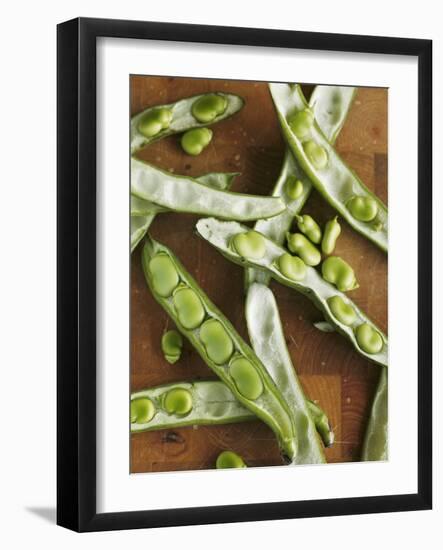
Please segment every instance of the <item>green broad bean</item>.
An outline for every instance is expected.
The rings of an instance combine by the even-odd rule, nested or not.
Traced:
[[[232,245],[234,249],[241,256],[245,258],[260,259],[266,254],[266,245],[264,237],[258,232],[252,230],[245,233],[240,233],[232,238]]]
[[[208,357],[218,365],[226,364],[234,351],[234,346],[232,340],[221,322],[215,319],[208,319],[202,326],[200,330],[200,338],[205,348]]]
[[[296,233],[292,234],[288,232],[287,235],[287,242],[289,250],[293,253],[298,255],[302,259],[304,263],[310,266],[315,266],[321,263],[321,255],[319,251],[304,235],[300,233]]]
[[[288,123],[293,133],[299,138],[304,138],[309,134],[314,123],[314,117],[312,113],[308,108],[303,110],[295,113],[288,117]]]
[[[266,236],[266,253],[263,259],[253,260],[241,258],[230,246],[232,237],[240,232],[249,230],[246,226],[235,222],[226,222],[213,218],[201,218],[196,225],[197,234],[218,250],[224,257],[241,266],[261,270],[280,283],[299,292],[312,301],[317,308],[321,310],[326,321],[332,325],[336,331],[348,339],[358,353],[375,363],[382,366],[388,366],[388,341],[384,334],[377,329],[380,333],[383,340],[383,346],[379,353],[375,354],[366,353],[357,342],[353,327],[359,324],[367,322],[376,328],[370,321],[365,313],[344,294],[324,279],[318,270],[310,266],[306,266],[306,277],[300,281],[292,280],[281,271],[277,260],[288,251]],[[353,326],[346,326],[333,316],[327,300],[336,295],[340,296],[355,309],[357,318]]]
[[[328,154],[325,148],[318,144],[312,140],[303,143],[303,148],[305,153],[309,159],[314,168],[320,170],[325,168],[328,164]]]
[[[290,200],[295,200],[299,199],[302,195],[304,189],[303,182],[295,176],[290,176],[292,177],[288,177],[287,181],[285,182],[284,191]]]
[[[356,338],[359,345],[366,353],[371,354],[376,354],[380,352],[383,347],[383,339],[379,332],[375,329],[368,323],[363,323],[356,328],[355,331]]]
[[[214,215],[221,218],[247,221],[271,217],[283,212],[286,208],[284,201],[278,197],[267,197],[233,193],[209,187],[190,177],[178,175],[159,169],[148,163],[132,157],[131,162],[131,195],[135,196],[170,210],[186,213]]]
[[[347,326],[351,326],[357,318],[356,312],[351,304],[345,302],[341,296],[331,296],[327,301],[331,312],[334,317],[341,323]]]
[[[341,227],[338,221],[338,217],[336,216],[331,220],[326,223],[322,241],[321,246],[322,252],[325,254],[332,254],[335,248],[337,240],[341,232]]]
[[[229,372],[239,392],[248,399],[254,401],[262,395],[264,388],[260,377],[258,373],[251,362],[242,357],[236,357],[230,361]]]
[[[141,424],[150,422],[154,416],[156,411],[153,402],[148,398],[142,398],[131,400],[130,407],[130,417],[131,423]]]
[[[171,110],[163,107],[164,108],[153,109],[147,112],[140,120],[138,125],[138,129],[141,134],[149,138],[154,136],[159,133],[164,129],[168,128],[171,122],[173,114]]]
[[[193,407],[193,403],[192,396],[191,392],[186,389],[182,388],[175,388],[177,389],[172,389],[165,394],[163,398],[163,405],[165,410],[170,414],[174,414],[182,416],[187,414],[191,411]]]
[[[179,282],[179,276],[172,260],[166,254],[159,254],[151,259],[149,263],[149,269],[152,279],[153,287],[158,294],[163,297],[169,297],[177,286]]]
[[[350,291],[359,287],[355,275],[354,271],[350,265],[340,257],[334,256],[329,256],[322,264],[322,275],[325,280],[334,285],[342,292]]]
[[[170,364],[176,363],[179,359],[182,353],[183,341],[181,334],[175,330],[171,330],[166,332],[162,335],[161,343],[161,347],[165,358]]]
[[[316,119],[313,124],[308,137],[300,139],[293,131],[288,123],[287,118],[295,110],[300,111],[307,107],[307,103],[300,86],[274,83],[269,83],[270,91],[287,144],[314,187],[324,198],[353,228],[386,252],[388,244],[388,215],[386,205],[371,192],[351,169],[346,165],[329,140],[335,136],[335,132],[341,125],[329,120],[331,135],[324,134]],[[347,206],[347,202],[355,195],[369,197],[375,201],[378,209],[377,220],[380,224],[378,231],[372,226],[372,222],[360,221],[352,215]],[[342,99],[343,94],[339,92]]]
[[[184,286],[178,288],[173,295],[173,301],[179,322],[186,329],[191,330],[195,329],[201,325],[205,317],[205,311],[202,303],[198,295],[193,289]]]
[[[222,451],[218,456],[216,460],[216,469],[221,469],[242,468],[246,468],[247,466],[241,457],[236,453],[232,451]]]
[[[227,107],[227,101],[225,97],[218,94],[206,94],[195,101],[192,106],[192,114],[197,121],[204,123],[212,122],[216,117],[224,113]]]
[[[322,233],[320,227],[310,215],[301,215],[303,216],[296,215],[297,226],[300,231],[309,238],[310,241],[316,244],[320,244],[322,237]]]
[[[369,196],[354,196],[348,200],[346,204],[347,208],[353,217],[358,220],[364,222],[369,222],[375,219],[377,215],[378,211],[378,206],[376,200]]]
[[[284,253],[278,258],[277,263],[279,269],[284,276],[291,280],[296,281],[302,281],[306,276],[306,265],[300,257],[293,256],[288,253]]]
[[[193,156],[197,156],[208,146],[212,139],[213,135],[212,129],[204,128],[197,128],[188,131],[184,133],[181,139],[181,145],[184,151],[188,154]]]

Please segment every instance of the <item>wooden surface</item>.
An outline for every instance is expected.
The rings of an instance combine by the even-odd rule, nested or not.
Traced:
[[[215,171],[241,171],[233,187],[234,191],[269,195],[278,175],[283,155],[284,145],[267,85],[263,83],[137,76],[131,79],[131,115],[149,106],[171,102],[190,95],[216,90],[236,93],[244,97],[247,105],[232,118],[213,126],[214,137],[209,147],[198,157],[186,156],[180,147],[178,135],[159,141],[141,151],[139,157],[165,169],[192,176]],[[342,336],[335,333],[323,333],[313,327],[313,323],[322,319],[322,315],[309,300],[292,290],[273,282],[270,286],[276,295],[290,353],[307,395],[321,405],[328,414],[336,434],[336,443],[325,452],[329,462],[358,461],[368,413],[380,369],[359,356]],[[240,453],[249,465],[258,466],[282,464],[272,431],[260,421],[234,425],[187,428],[135,434],[131,438],[131,472],[203,469],[212,468],[219,452],[230,448]],[[174,325],[152,297],[144,281],[138,247],[132,255],[131,292],[131,391],[175,381],[215,378],[213,374],[186,341],[181,361],[171,366],[163,358],[160,347],[161,334]],[[216,251],[192,232],[197,216],[172,213],[157,216],[151,228],[153,237],[171,247],[208,295],[246,338],[242,269],[226,260]],[[387,204],[387,89],[360,88],[345,125],[336,144],[337,151],[368,186]],[[383,331],[387,331],[387,256],[341,221],[343,229],[335,251],[354,267],[360,287],[349,295]],[[335,213],[314,190],[303,210],[323,225]],[[308,86],[303,88],[308,98],[312,87]]]

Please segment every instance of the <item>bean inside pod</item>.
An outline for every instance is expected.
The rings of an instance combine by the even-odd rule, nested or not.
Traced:
[[[205,309],[199,297],[195,291],[188,287],[180,287],[174,292],[173,301],[179,321],[184,328],[190,330],[195,329],[200,326],[204,319],[205,315]]]
[[[239,392],[248,399],[255,400],[263,393],[263,384],[260,376],[251,362],[243,357],[236,357],[231,361],[229,369],[230,376],[232,377]]]
[[[165,254],[158,254],[151,259],[149,263],[149,270],[152,276],[152,283],[155,290],[161,297],[169,297],[177,286],[179,282],[179,276],[172,260]]]
[[[144,115],[140,121],[138,125],[138,129],[140,133],[147,137],[152,137],[158,134],[164,129],[168,128],[171,122],[172,118],[172,111],[166,108],[160,108],[156,109],[153,109]]]
[[[266,242],[264,237],[258,232],[252,230],[247,232],[237,234],[232,239],[232,247],[242,257],[256,260],[263,258],[266,252]]]
[[[163,399],[163,407],[169,414],[184,415],[188,414],[192,410],[193,404],[192,394],[187,389],[181,388],[174,388],[167,392]]]
[[[341,296],[335,296],[328,298],[327,302],[332,313],[335,318],[344,325],[349,326],[353,324],[356,319],[356,313],[354,309],[351,305],[346,303]]]
[[[200,339],[204,345],[208,357],[215,363],[219,365],[227,363],[234,350],[233,342],[228,333],[221,322],[216,319],[209,319],[201,326],[200,333]]]
[[[153,403],[150,399],[146,398],[139,398],[131,400],[130,406],[130,411],[131,423],[135,423],[142,424],[150,422],[155,414],[155,407]]]
[[[355,331],[356,338],[359,345],[362,350],[369,354],[374,354],[378,353],[382,350],[383,346],[383,340],[381,334],[376,330],[368,323],[363,323],[356,328]]]
[[[221,95],[217,94],[206,94],[194,102],[192,106],[192,114],[196,120],[202,123],[207,123],[212,121],[226,110],[227,106],[227,99]]]
[[[279,271],[286,277],[291,280],[296,281],[302,281],[306,276],[306,265],[300,257],[293,256],[288,253],[285,253],[279,257],[277,264]]]
[[[378,211],[378,206],[376,200],[369,196],[355,196],[347,201],[346,206],[349,211],[354,218],[360,221],[367,222],[374,220],[377,215]]]

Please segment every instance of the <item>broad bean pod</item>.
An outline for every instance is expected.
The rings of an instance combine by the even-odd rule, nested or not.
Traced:
[[[321,130],[306,102],[299,85],[278,84],[272,83],[269,86],[287,144],[316,189],[342,216],[353,228],[386,252],[388,245],[388,222],[387,207],[363,183],[358,177],[343,161]]]
[[[297,440],[291,414],[284,398],[264,366],[250,347],[246,344],[226,317],[210,300],[173,253],[165,246],[147,237],[142,255],[142,263],[146,281],[154,297],[174,321],[178,329],[190,342],[206,363],[221,380],[227,385],[238,400],[271,428],[276,435],[283,453],[291,462],[295,459],[297,451]]]
[[[301,211],[312,189],[312,185],[309,179],[288,147],[285,152],[281,170],[271,195],[281,197],[285,202],[287,207],[284,212],[270,219],[257,221],[254,227],[257,231],[265,235],[278,244],[282,244],[296,214]],[[325,136],[333,145],[343,125],[355,96],[356,88],[335,86],[316,86],[310,98],[310,105]],[[268,284],[270,280],[269,274],[261,270],[245,269],[245,288],[254,281]],[[298,189],[296,196],[291,196],[294,189]]]
[[[232,248],[231,241],[238,233],[249,232],[250,228],[235,222],[224,222],[213,218],[199,219],[196,225],[197,234],[206,240],[228,259],[245,267],[252,267],[265,270],[277,281],[300,292],[310,299],[322,312],[326,320],[340,333],[350,341],[358,353],[375,363],[386,367],[388,363],[388,341],[386,337],[348,297],[322,278],[316,269],[306,265],[304,277],[295,279],[290,277],[290,273],[284,273],[279,263],[279,259],[289,254],[285,249],[264,236],[266,244],[266,252],[263,258],[253,260],[242,257]],[[369,353],[362,348],[355,333],[359,326],[367,324],[376,333],[380,336],[382,343],[381,349],[375,353]],[[337,297],[347,308],[352,310],[355,316],[351,324],[347,324],[344,316],[336,315],[340,308],[335,307],[335,316],[329,303],[337,301]]]
[[[174,175],[132,157],[131,162],[131,194],[137,197],[154,203],[167,209],[181,212],[216,216],[223,219],[232,219],[246,221],[272,217],[285,210],[285,203],[279,198],[248,195],[217,190],[201,184],[196,179],[184,176]]]
[[[283,329],[274,294],[267,286],[259,283],[253,283],[248,290],[245,309],[248,333],[253,349],[268,371],[275,383],[281,390],[292,414],[296,430],[298,450],[293,464],[312,464],[325,462],[325,457],[307,401],[293,365],[286,344]]]
[[[150,421],[139,422],[131,422],[131,433],[168,429],[190,426],[209,425],[220,425],[259,420],[255,414],[240,403],[229,388],[221,380],[196,380],[171,383],[131,393],[131,400],[146,398],[153,402],[155,412]],[[163,405],[163,397],[172,389],[184,389],[190,392],[193,407],[186,416],[167,413]],[[319,435],[322,439],[325,446],[330,446],[334,436],[327,415],[318,405],[307,399],[306,402]]]
[[[131,196],[131,254],[137,246],[139,242],[143,239],[154,219],[159,207],[148,201]],[[195,178],[198,182],[214,189],[225,190],[229,189],[238,173],[208,173]]]
[[[147,145],[165,137],[195,128],[204,127],[218,122],[231,116],[241,110],[244,105],[244,100],[237,95],[218,92],[216,95],[225,100],[225,108],[216,113],[214,117],[210,117],[206,122],[199,121],[192,113],[193,106],[201,99],[215,94],[201,94],[182,99],[176,102],[167,104],[150,107],[132,117],[131,122],[131,154],[133,154]],[[148,131],[143,132],[144,120]]]
[[[382,368],[374,399],[372,404],[370,416],[367,427],[364,440],[361,458],[362,461],[384,461],[388,459],[388,373],[386,368]]]

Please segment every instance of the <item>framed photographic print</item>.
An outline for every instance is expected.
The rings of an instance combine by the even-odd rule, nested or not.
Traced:
[[[58,524],[75,530],[88,531],[428,509],[432,506],[431,281],[431,165],[432,42],[423,40],[76,18],[58,26]]]

